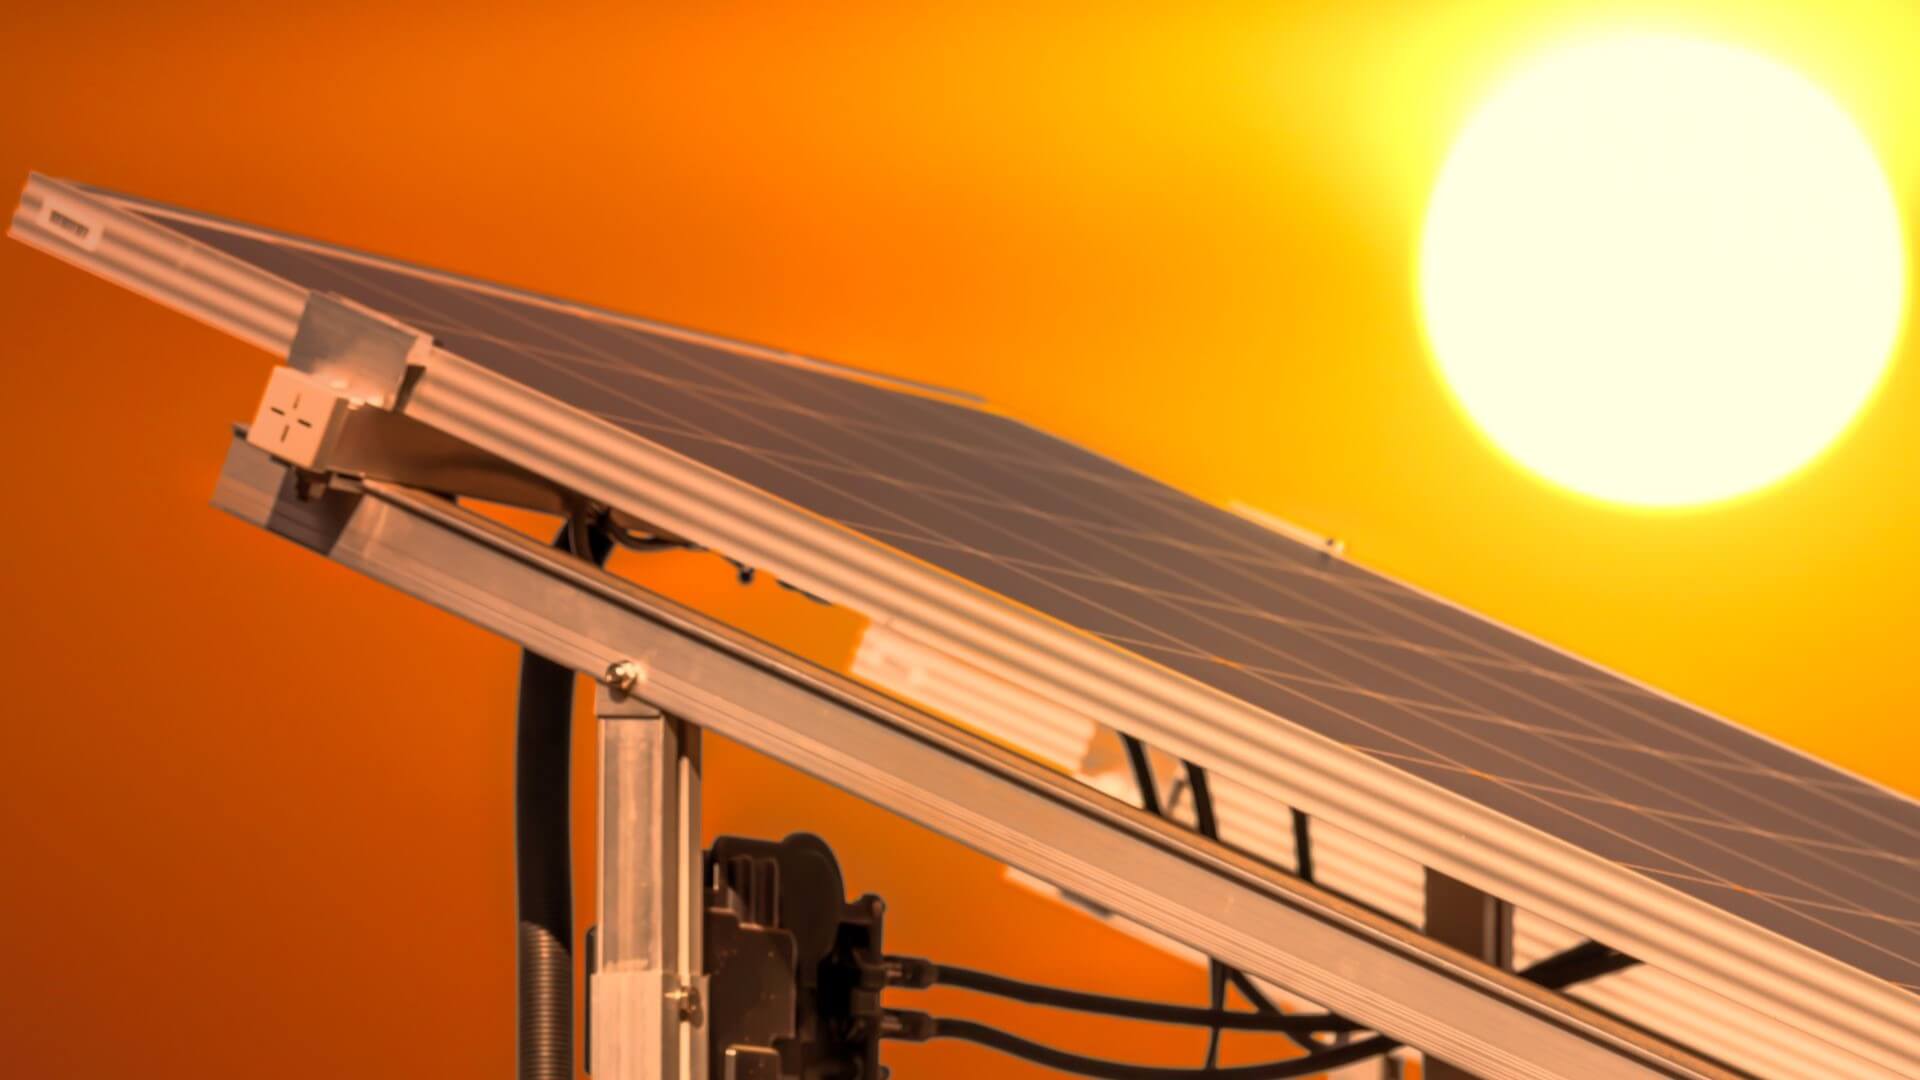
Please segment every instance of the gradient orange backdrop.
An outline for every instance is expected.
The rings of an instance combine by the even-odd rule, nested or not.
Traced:
[[[964,5],[935,16],[879,5],[629,5],[557,15],[541,6],[363,5],[281,16],[246,7],[42,5],[8,14],[0,87],[0,177],[11,188],[31,168],[713,331],[977,391],[1011,411],[1214,500],[1242,500],[1344,538],[1357,556],[1895,787],[1920,793],[1915,612],[1920,610],[1920,358],[1911,342],[1882,394],[1836,453],[1778,490],[1709,512],[1637,514],[1570,499],[1511,469],[1455,415],[1423,357],[1408,272],[1424,194],[1453,130],[1504,65],[1561,36],[1621,24],[1694,30],[1764,50],[1835,92],[1878,144],[1911,223],[1920,184],[1920,15],[1903,3],[1526,4],[1440,0],[1432,3],[1248,4],[1171,15],[1154,5]],[[250,416],[270,358],[14,243],[0,247],[0,453],[7,465],[0,598],[7,633],[0,760],[0,1063],[13,1076],[507,1076],[512,1057],[511,736],[513,648],[207,508],[230,421]],[[998,866],[736,747],[710,745],[709,831],[824,833],[841,852],[852,888],[886,895],[896,949],[1082,985],[1198,1001],[1198,972],[1000,882]],[[707,562],[632,564],[663,588],[837,663],[854,627],[773,589],[740,590]],[[1201,1037],[995,1006],[954,996],[936,1002],[1083,1050],[1192,1065]],[[899,1076],[1039,1075],[978,1050],[943,1046],[889,1051]]]

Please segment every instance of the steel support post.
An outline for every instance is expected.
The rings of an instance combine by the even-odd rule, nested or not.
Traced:
[[[704,907],[700,822],[700,729],[616,689],[600,686],[596,698],[600,752],[598,908],[595,967],[591,980],[591,1067],[596,1080],[704,1080],[707,1076],[706,978],[703,972],[702,926]]]

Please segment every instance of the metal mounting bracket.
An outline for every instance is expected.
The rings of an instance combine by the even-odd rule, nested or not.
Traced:
[[[288,365],[354,400],[378,408],[398,407],[413,374],[420,370],[433,342],[428,335],[348,300],[322,292],[310,293],[288,351]]]
[[[347,301],[317,291],[308,297],[285,364],[273,370],[246,439],[279,460],[311,474],[374,479],[549,512],[565,512],[569,503],[560,487],[405,414],[400,407],[432,344],[426,335]]]

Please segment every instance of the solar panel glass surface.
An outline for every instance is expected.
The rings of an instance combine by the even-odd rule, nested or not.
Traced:
[[[156,221],[305,287],[338,293],[417,326],[466,359],[1010,598],[1907,989],[1920,991],[1920,805],[1418,591],[1284,537],[1065,441],[985,409],[768,358],[765,351],[522,296],[434,271],[166,215]]]

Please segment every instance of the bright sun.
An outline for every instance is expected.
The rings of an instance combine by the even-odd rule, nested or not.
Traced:
[[[1680,506],[1731,497],[1779,480],[1811,460],[1840,435],[1880,383],[1904,318],[1905,264],[1899,217],[1887,180],[1861,132],[1827,94],[1785,67],[1739,49],[1675,37],[1634,36],[1584,43],[1543,55],[1500,87],[1458,137],[1432,194],[1419,255],[1419,291],[1432,352],[1458,402],[1500,448],[1552,482],[1602,499],[1651,506]]]

